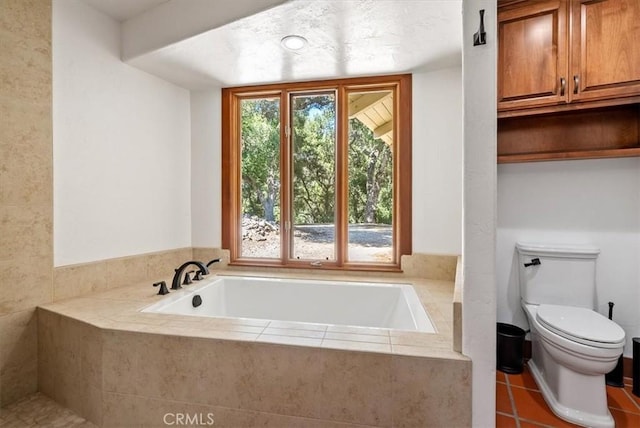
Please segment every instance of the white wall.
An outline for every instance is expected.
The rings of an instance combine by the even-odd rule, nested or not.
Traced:
[[[192,172],[191,192],[192,210],[192,246],[221,248],[221,90],[218,88],[199,92],[191,92],[191,116]]]
[[[640,294],[640,158],[567,161],[500,165],[498,169],[498,227],[497,254],[498,320],[527,327],[526,318],[520,306],[520,293],[518,281],[518,267],[515,257],[515,242],[519,240],[532,242],[594,244],[602,250],[597,261],[597,310],[604,315],[608,314],[608,301],[614,301],[614,318],[627,332],[625,355],[632,356],[631,337],[640,335],[640,316],[638,312]]]
[[[54,0],[53,5],[53,130],[54,156],[54,265],[58,266],[169,249],[191,246],[190,158],[190,115],[189,92],[120,62],[120,27],[117,22],[78,0]]]
[[[464,110],[463,187],[463,249],[462,254],[464,285],[462,297],[463,309],[463,353],[472,359],[472,403],[474,427],[495,427],[496,312],[495,254],[496,216],[496,140],[497,132],[496,77],[497,13],[495,0],[464,0],[463,5],[463,58]],[[485,45],[472,46],[473,34],[479,29],[479,10],[485,10],[485,25],[487,36]]]
[[[456,67],[425,73],[413,73],[413,145],[412,149],[413,199],[413,252],[461,255],[462,189],[462,67]]]

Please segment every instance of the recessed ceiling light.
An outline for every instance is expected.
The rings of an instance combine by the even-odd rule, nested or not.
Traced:
[[[289,50],[296,51],[301,49],[307,45],[307,41],[304,37],[296,35],[289,35],[282,38],[281,43],[283,47]]]

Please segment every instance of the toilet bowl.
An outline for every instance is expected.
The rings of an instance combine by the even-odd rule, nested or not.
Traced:
[[[610,428],[616,426],[607,406],[605,375],[616,366],[618,358],[622,353],[625,340],[625,332],[620,326],[593,310],[596,306],[595,267],[599,249],[589,246],[555,245],[524,243],[517,243],[521,304],[530,325],[532,348],[532,357],[527,364],[547,404],[558,417],[576,424],[589,427]]]
[[[533,376],[541,391],[545,400],[554,413],[563,419],[582,426],[607,428],[616,426],[608,409],[604,375],[616,366],[618,358],[622,352],[625,340],[624,331],[616,324],[594,311],[584,308],[546,304],[540,305],[524,304],[524,309],[530,324],[532,340],[532,358],[528,364]]]

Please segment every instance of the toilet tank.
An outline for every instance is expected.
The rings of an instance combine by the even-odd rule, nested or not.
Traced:
[[[552,304],[583,307],[593,309],[595,305],[595,274],[596,260],[600,251],[598,248],[590,246],[551,245],[519,242],[516,246],[518,257],[518,264],[521,299],[528,304]],[[536,257],[541,263],[525,267],[525,263],[529,265]]]

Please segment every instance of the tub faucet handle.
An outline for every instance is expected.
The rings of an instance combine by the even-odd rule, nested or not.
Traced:
[[[199,281],[203,279],[202,274],[202,273],[199,269],[197,272],[196,270],[194,277],[193,276],[193,281]]]
[[[541,262],[539,258],[533,258],[530,263],[524,263],[524,267],[536,266],[541,264]]]
[[[160,287],[158,294],[159,295],[164,295],[169,294],[169,290],[167,288],[166,282],[164,281],[159,281],[161,282],[154,283],[153,286],[156,287]]]
[[[188,285],[192,283],[192,278],[191,280],[190,274],[194,272],[193,271],[189,271],[185,273],[184,281],[183,279],[182,285]]]

